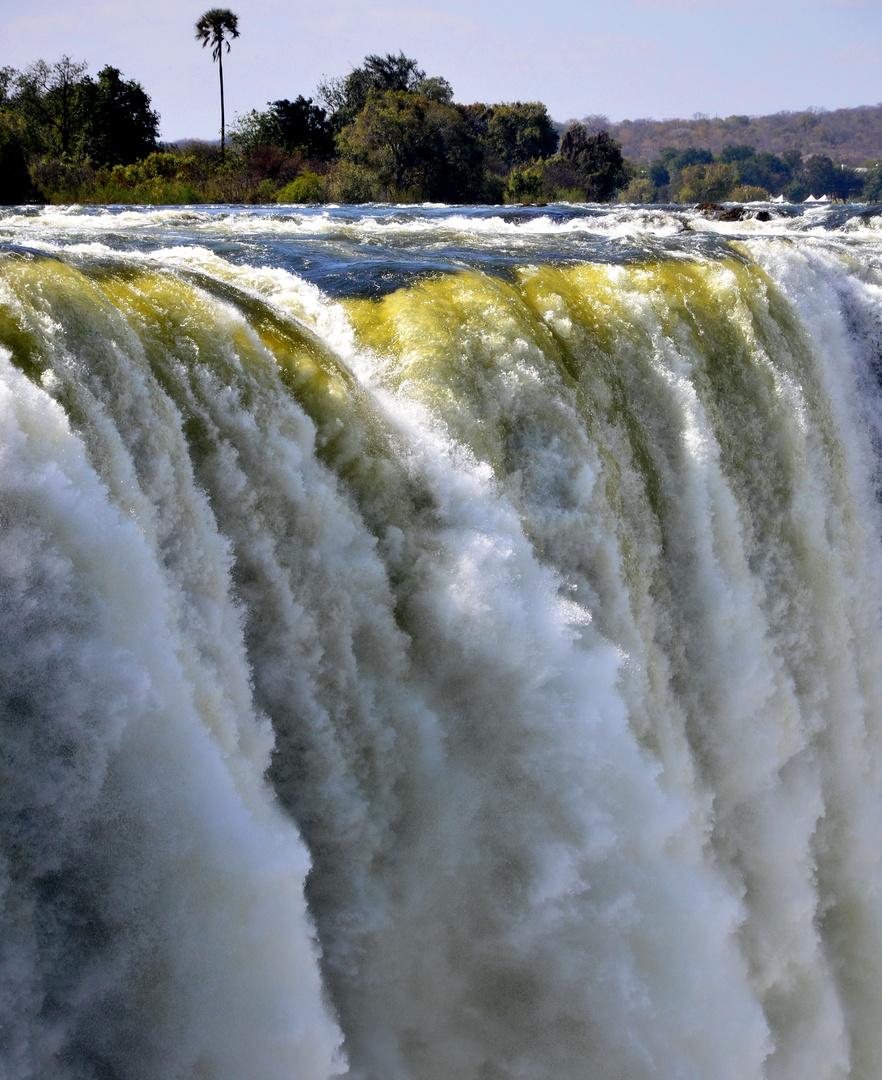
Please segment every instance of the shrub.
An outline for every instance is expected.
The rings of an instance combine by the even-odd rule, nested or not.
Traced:
[[[283,187],[275,196],[275,202],[289,204],[320,203],[327,200],[327,187],[325,179],[313,171],[306,170],[298,177]]]
[[[751,185],[743,184],[732,189],[728,196],[729,201],[737,202],[764,201],[769,199],[769,193],[761,187]]]
[[[619,193],[618,200],[623,203],[642,204],[650,204],[656,202],[659,190],[649,177],[635,177],[630,182],[627,187]]]
[[[541,165],[515,166],[510,173],[504,194],[506,203],[535,202],[542,192],[543,181]]]

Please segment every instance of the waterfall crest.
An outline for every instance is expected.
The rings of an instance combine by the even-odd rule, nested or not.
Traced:
[[[877,1076],[882,1054],[880,507],[882,269],[840,241],[736,236],[703,251],[674,248],[597,261],[540,259],[405,273],[388,287],[334,295],[276,261],[232,260],[204,245],[120,251],[105,242],[0,251],[0,599],[1,620],[0,956],[3,1072],[14,1080],[120,1078],[435,1080],[709,1078],[797,1080]]]

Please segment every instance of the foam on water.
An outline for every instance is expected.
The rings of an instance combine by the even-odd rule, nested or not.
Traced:
[[[11,239],[87,235],[111,236],[119,234],[142,239],[164,232],[250,237],[264,233],[290,238],[320,236],[370,240],[405,238],[443,239],[457,236],[471,243],[494,239],[498,242],[547,236],[559,240],[578,236],[647,234],[662,237],[679,234],[685,228],[728,235],[755,232],[771,235],[825,233],[842,225],[849,234],[872,236],[879,228],[879,216],[857,207],[767,208],[771,216],[767,222],[755,217],[762,204],[751,205],[752,213],[740,222],[721,222],[688,207],[626,206],[611,209],[585,204],[544,208],[510,207],[472,209],[427,204],[422,206],[317,207],[303,206],[269,207],[80,207],[0,208],[0,236]]]
[[[2,715],[2,863],[3,1067],[10,1078],[321,1078],[347,1071],[362,1080],[730,1078],[875,1078],[882,1056],[881,776],[882,646],[879,624],[880,271],[867,238],[860,258],[842,238],[742,239],[723,257],[665,256],[622,264],[529,265],[502,276],[473,269],[422,278],[379,299],[336,302],[280,265],[232,265],[198,227],[190,244],[115,251],[112,230],[44,221],[53,257],[7,255],[0,267]],[[478,234],[501,226],[451,214],[431,228]],[[423,219],[355,224],[363,231],[428,228]],[[268,228],[243,214],[237,228]]]
[[[59,407],[12,368],[4,350],[2,423],[3,739],[3,971],[4,1073],[13,1078],[80,1077],[98,1075],[324,1077],[334,1070],[339,1037],[322,1003],[314,942],[301,891],[309,860],[295,828],[278,813],[261,780],[271,746],[266,720],[253,710],[238,613],[229,596],[229,549],[213,529],[200,535],[201,498],[191,487],[188,506],[178,506],[178,527],[188,523],[199,596],[184,574],[157,563],[158,537],[138,495],[116,501],[96,475]],[[125,484],[126,463],[120,463],[116,479]]]

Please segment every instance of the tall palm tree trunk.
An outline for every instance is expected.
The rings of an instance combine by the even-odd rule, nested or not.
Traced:
[[[221,112],[221,162],[225,160],[225,113],[222,57],[225,43],[229,52],[230,46],[229,41],[225,39],[225,32],[232,38],[239,37],[238,16],[228,9],[213,8],[204,13],[196,23],[196,39],[202,43],[203,48],[212,44],[212,58],[218,61],[219,69]]]
[[[220,49],[218,54],[219,66],[220,93],[221,115],[221,160],[225,161],[225,121],[224,98],[223,73],[222,54],[222,49]]]

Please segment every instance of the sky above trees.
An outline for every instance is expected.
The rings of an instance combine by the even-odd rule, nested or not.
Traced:
[[[603,113],[613,120],[766,113],[810,107],[833,108],[882,102],[882,2],[876,0],[576,0],[325,0],[320,4],[280,4],[275,0],[252,0],[237,6],[240,34],[224,64],[227,121],[276,99],[312,95],[323,77],[344,75],[370,53],[402,52],[417,59],[428,74],[446,77],[458,101],[542,100],[557,121]],[[160,117],[163,139],[218,138],[217,71],[193,37],[193,25],[205,6],[173,0],[55,0],[0,0],[0,64],[21,68],[40,58],[53,62],[63,54],[88,62],[92,75],[109,63],[143,85]]]

